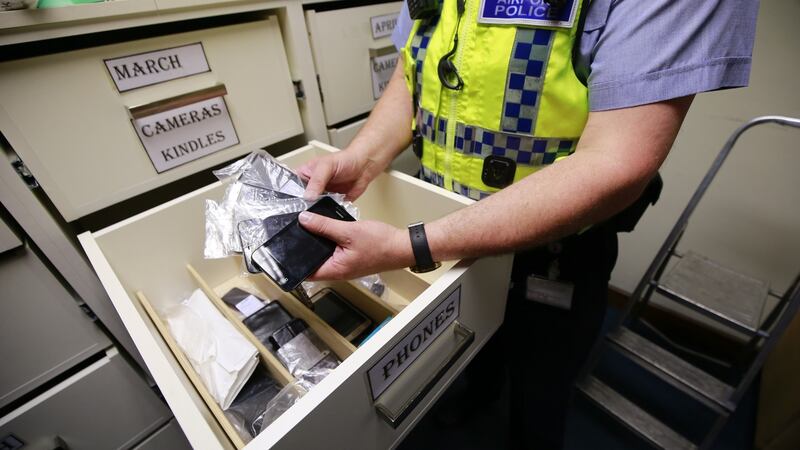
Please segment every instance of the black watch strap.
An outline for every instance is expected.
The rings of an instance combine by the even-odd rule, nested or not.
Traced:
[[[411,271],[418,273],[428,272],[434,270],[441,264],[434,262],[430,251],[423,223],[419,222],[408,226],[412,249],[415,259],[416,265],[410,268]]]

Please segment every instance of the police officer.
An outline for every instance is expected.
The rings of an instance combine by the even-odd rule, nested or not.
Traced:
[[[672,145],[696,93],[746,85],[748,81],[758,2],[753,0],[705,0],[700,2],[597,0],[410,0],[412,14],[404,7],[394,37],[401,54],[396,72],[360,133],[344,151],[311,161],[299,170],[308,181],[306,195],[313,198],[325,190],[345,193],[355,200],[410,142],[422,162],[421,179],[480,202],[437,220],[405,230],[375,221],[338,222],[308,213],[299,215],[303,227],[338,242],[336,253],[315,273],[314,279],[345,279],[405,267],[419,271],[432,270],[438,261],[516,252],[505,324],[492,344],[511,356],[492,360],[484,349],[473,367],[504,359],[510,363],[513,430],[526,430],[513,439],[523,447],[560,448],[563,441],[564,421],[572,384],[602,323],[609,277],[617,255],[616,231],[631,228],[645,204],[657,196],[658,188],[652,184]]]

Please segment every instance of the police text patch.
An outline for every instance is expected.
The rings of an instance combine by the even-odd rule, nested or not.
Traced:
[[[566,0],[561,6],[553,7],[544,0],[481,0],[478,22],[483,23],[539,26],[569,28],[573,27],[577,8],[578,0]]]

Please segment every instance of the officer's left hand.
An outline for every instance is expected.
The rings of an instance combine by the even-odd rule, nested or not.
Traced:
[[[308,280],[347,280],[381,272],[411,266],[414,260],[408,232],[384,223],[375,221],[365,221],[349,222],[337,220],[308,212],[302,212],[299,217],[300,224],[311,232],[336,242],[337,247],[334,253]]]

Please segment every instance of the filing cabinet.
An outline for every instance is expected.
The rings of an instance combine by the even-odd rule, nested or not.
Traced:
[[[392,50],[389,35],[373,39],[371,19],[398,13],[401,1],[336,10],[336,1],[322,9],[292,1],[129,0],[66,8],[46,17],[43,11],[0,17],[0,40],[10,42],[113,31],[206,17],[206,26],[194,31],[156,35],[0,63],[0,130],[34,175],[62,218],[70,222],[262,147],[305,134],[346,145],[376,101],[370,62]],[[140,414],[128,427],[114,423],[97,438],[107,448],[135,445],[143,449],[183,446],[182,434],[194,448],[231,448],[236,446],[207,406],[138,300],[140,292],[160,309],[184,298],[202,282],[218,292],[238,283],[269,298],[283,295],[262,278],[242,278],[239,260],[203,260],[203,200],[220,197],[224,186],[216,182],[101,230],[81,233],[79,242],[172,413],[151,404],[156,397],[144,388],[138,396],[120,395],[123,406],[115,399],[106,379],[124,379],[135,387],[143,381],[121,369],[123,360],[113,352],[11,415],[0,419],[0,427],[32,442],[95,433],[73,422],[45,436],[32,433],[34,422],[52,419],[41,411],[59,414],[69,404],[93,415],[125,421],[128,414]],[[362,347],[341,346],[342,365],[257,437],[247,448],[387,448],[397,445],[501,323],[511,257],[450,262],[435,272],[419,275],[403,270],[382,274],[390,293],[382,306],[395,316]],[[190,94],[210,92],[223,97],[240,143],[163,172],[152,164],[132,123],[136,112],[157,110],[168,101],[186,102]],[[382,174],[358,202],[364,219],[378,219],[401,227],[418,220],[430,221],[472,202],[397,172]],[[199,43],[212,70],[119,93],[103,60]],[[392,368],[386,360],[396,348],[414,344],[415,332],[457,299],[460,304],[455,319],[412,364],[395,373],[395,381],[378,389],[370,375]],[[317,142],[282,157],[292,167],[335,149]],[[214,26],[214,15],[241,14],[245,19],[225,20],[226,26]],[[45,237],[71,242],[75,231],[61,222],[65,233]],[[90,384],[98,387],[89,402],[79,400]],[[306,93],[298,102],[292,81]],[[191,276],[186,265],[192,265],[199,278]]]
[[[0,125],[10,144],[36,178],[63,217],[70,221],[248,152],[304,133],[278,19],[272,16],[260,20],[27,58],[0,63],[0,104],[5,113]],[[178,48],[200,43],[198,59],[206,58],[210,70],[118,93],[114,80],[122,73],[122,78],[136,78],[164,70],[151,59],[135,68],[107,68],[104,60]],[[192,159],[220,137],[202,140],[218,128],[195,132],[206,115],[169,115],[170,110],[193,101],[207,100],[215,96],[223,98],[233,129],[224,135],[227,141],[217,146],[235,144],[198,159]],[[148,131],[131,120],[137,111],[150,112],[152,118],[163,114]],[[179,137],[186,136],[171,142],[150,139],[175,136]],[[167,169],[158,165],[180,163],[180,158],[187,163]],[[144,145],[153,146],[154,159],[149,158]]]
[[[388,448],[397,444],[502,322],[511,256],[448,262],[436,271],[421,276],[404,269],[382,274],[390,294],[384,306],[394,310],[395,316],[361,347],[334,349],[344,362],[249,444],[246,448]],[[144,295],[156,311],[162,311],[185,298],[194,290],[205,286],[210,295],[222,295],[229,287],[240,286],[265,298],[291,298],[262,277],[243,277],[239,258],[203,259],[204,224],[196,219],[202,216],[204,200],[222,197],[225,185],[216,183],[100,231],[81,234],[79,240],[177,420],[193,447],[229,449],[233,446],[139,301]],[[470,204],[471,201],[396,171],[380,175],[357,202],[363,219],[381,220],[399,227],[418,220],[429,221]],[[405,346],[415,350],[421,343],[415,332],[448,316],[455,319],[415,361],[392,375],[395,381],[384,384],[395,364],[388,361]],[[290,168],[335,149],[320,143],[313,144],[280,157]]]
[[[154,433],[144,441],[137,445],[133,450],[187,450],[192,449],[176,421],[172,419],[163,427]]]
[[[167,422],[170,417],[169,410],[152,394],[144,381],[133,370],[113,348],[95,362],[0,419],[0,436],[12,436],[30,448],[56,448],[95,449],[100,450],[131,447]]]
[[[326,122],[330,126],[343,122],[370,111],[377,99],[373,90],[373,58],[397,53],[390,39],[393,22],[401,8],[403,2],[392,2],[363,6],[321,11],[309,10],[306,15],[315,65],[318,74]],[[389,68],[385,73],[392,73]]]
[[[343,149],[349,144],[366,122],[366,118],[340,127],[332,127],[328,129],[331,146]],[[412,148],[410,147],[400,153],[390,165],[391,169],[400,171],[409,175],[416,176],[421,166],[419,160],[413,152]]]
[[[112,344],[101,331],[80,309],[72,296],[51,273],[34,252],[27,245],[0,254],[0,327],[3,337],[0,341],[0,358],[3,368],[0,372],[0,408],[5,406],[74,366],[86,358],[107,348]]]
[[[8,250],[10,250],[19,246],[23,244],[22,243],[19,238],[10,228],[1,217],[0,220],[0,254]]]

